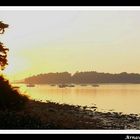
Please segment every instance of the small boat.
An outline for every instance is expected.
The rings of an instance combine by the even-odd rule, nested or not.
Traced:
[[[98,84],[94,84],[91,86],[95,87],[99,87],[99,85]]]
[[[60,88],[64,88],[68,86],[64,84],[58,85],[59,87]]]
[[[17,86],[14,86],[13,89],[19,89],[21,87]]]
[[[81,86],[88,86],[85,84],[81,84]]]
[[[28,84],[25,86],[30,87],[35,87],[35,85],[33,84]]]
[[[75,87],[75,85],[71,84],[72,85],[68,85],[68,87]]]
[[[55,84],[51,84],[50,86],[57,86]]]

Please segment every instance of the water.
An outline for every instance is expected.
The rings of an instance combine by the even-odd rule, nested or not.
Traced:
[[[101,83],[99,87],[92,87],[91,85],[83,86],[77,85],[74,87],[59,88],[58,86],[42,85],[37,85],[34,87],[27,87],[23,84],[24,85],[20,85],[20,90],[30,96],[30,98],[37,100],[41,100],[44,101],[49,100],[54,102],[70,104],[76,105],[87,106],[97,106],[99,111],[114,111],[126,113],[135,113],[139,114],[140,112],[140,84],[102,84]]]

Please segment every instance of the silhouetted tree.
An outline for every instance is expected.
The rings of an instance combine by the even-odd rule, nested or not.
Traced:
[[[0,110],[5,110],[9,109],[10,110],[14,110],[23,108],[25,104],[28,100],[28,97],[24,95],[19,94],[19,91],[12,87],[8,80],[6,79],[1,75],[0,76]],[[4,46],[3,43],[0,42],[0,70],[4,70],[5,66],[8,65],[7,58],[7,52],[9,49]],[[3,24],[5,23],[0,22],[0,34],[2,34],[6,31],[3,29],[8,28],[9,25],[7,24]]]
[[[9,26],[10,25],[3,23],[1,20],[0,22],[0,34],[3,34],[5,32],[5,28],[8,28]]]
[[[0,42],[0,64],[1,70],[4,70],[5,66],[8,65],[7,55],[7,51],[9,51],[9,49],[8,48],[4,48],[6,47],[2,45],[4,44]]]
[[[0,42],[0,69],[3,70],[4,70],[5,66],[8,64],[7,59],[7,51],[9,51],[9,49],[4,46],[3,43]],[[5,30],[6,27],[7,29],[9,25],[8,24],[4,24],[4,23],[0,21],[0,34],[4,34]]]

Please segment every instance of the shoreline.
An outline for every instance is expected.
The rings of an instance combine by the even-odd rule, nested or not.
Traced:
[[[31,100],[29,98],[29,100],[25,105],[24,109],[20,110],[0,110],[0,129],[18,129],[22,130],[26,129],[51,130],[60,130],[64,129],[69,130],[73,129],[76,130],[125,130],[139,130],[140,128],[140,117],[136,114],[125,114],[117,112],[102,112],[95,110],[97,109],[96,107],[92,107],[93,111],[85,107],[71,105],[65,104],[61,104],[53,102],[49,102],[45,103],[39,101]]]
[[[115,129],[114,130],[120,129],[118,130],[131,129],[140,129],[140,116],[137,115],[139,114],[124,114],[120,112],[104,112],[96,111],[97,107],[93,107],[94,111],[92,110],[90,110],[84,107],[71,105],[66,104],[62,104],[51,102],[45,103],[37,101],[33,101],[32,99],[27,105],[25,110],[29,111],[33,115],[38,116],[42,122],[46,124],[50,124],[51,127],[48,129],[100,129],[107,130],[111,129],[111,130]]]
[[[79,109],[83,110],[81,109],[90,111],[94,112],[97,111],[95,112],[108,113],[116,113],[126,115],[132,115],[140,117],[140,113],[128,112],[118,111],[114,109],[106,109],[100,108],[95,104],[87,106],[89,105],[72,104],[67,103],[63,102],[59,102],[50,100],[43,100],[45,101],[36,99],[30,99],[31,101],[41,103],[47,103],[45,104],[49,103],[56,104],[61,106],[62,105],[63,106],[64,105],[76,107],[81,108]]]
[[[75,102],[70,102],[66,100],[63,101],[63,98],[61,96],[63,96],[64,96],[65,99],[65,96],[60,93],[60,95],[61,95],[59,100],[56,100],[52,98],[48,98],[50,101],[61,104],[65,103],[70,105],[81,106],[87,106],[87,108],[89,108],[93,106],[93,105],[98,107],[98,111],[103,112],[115,112],[122,113],[120,112],[127,114],[127,115],[132,114],[138,114],[140,116],[139,108],[138,108],[135,110],[133,110],[132,106],[131,108],[131,104],[128,105],[128,109],[124,108],[122,109],[118,107],[119,108],[116,108],[110,104],[109,105],[111,106],[103,106],[105,105],[100,106],[100,105],[96,100],[92,103],[91,101],[89,105],[88,102],[87,102],[83,104]],[[46,97],[44,98],[40,97],[42,98],[34,98],[32,95],[34,95],[34,90],[32,93],[32,90],[33,88],[24,87],[25,84],[19,86],[19,87],[21,86],[21,91],[19,88],[18,90],[28,96],[29,94],[29,97],[31,92],[31,98],[33,100],[40,101],[45,103],[47,98],[47,94],[51,95],[50,92],[51,94],[50,90],[46,91],[48,92],[43,92]],[[47,87],[47,89],[51,88],[53,89],[57,89],[58,87],[58,89],[60,88],[55,85],[56,86],[52,86],[49,84],[37,84],[35,88],[41,88],[45,86]],[[75,85],[77,86],[70,88],[72,87],[67,87],[62,89],[65,90],[65,89],[69,91],[70,93],[72,88],[72,90],[75,90],[76,88],[80,88],[79,85]],[[89,86],[91,85],[87,85],[86,87],[89,88],[92,89]],[[108,91],[108,93],[106,92],[107,97],[110,93]],[[39,96],[40,92],[37,92],[37,96]],[[98,90],[100,88],[100,87],[95,88]],[[112,93],[111,95],[115,94],[117,95],[116,93]],[[83,87],[80,89],[85,88],[85,87],[84,87]],[[82,94],[85,95],[86,95],[86,93]],[[29,88],[29,92],[28,94],[28,90]],[[69,95],[71,94],[67,94],[65,95]],[[15,85],[18,86],[18,84]],[[93,89],[95,89],[94,86]],[[23,86],[24,88],[22,89]],[[60,90],[61,92],[61,87]],[[94,103],[95,101],[95,105]],[[119,88],[120,90],[120,87]],[[35,93],[36,95],[36,92]],[[124,100],[125,102],[125,99]],[[119,105],[119,102],[118,103]]]

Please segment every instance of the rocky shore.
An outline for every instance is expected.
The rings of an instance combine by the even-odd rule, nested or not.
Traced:
[[[1,110],[0,113],[0,129],[48,129],[52,130],[57,129],[55,130],[62,129],[72,129],[76,130],[77,129],[82,130],[80,129],[103,130],[117,130],[140,129],[140,117],[136,114],[130,114],[128,115],[120,113],[114,112],[99,112],[96,107],[87,108],[87,107],[76,106],[64,104],[61,104],[50,102],[45,103],[37,101],[29,100],[26,104],[24,109],[16,111],[8,110]]]
[[[140,129],[140,117],[136,114],[124,114],[116,112],[109,112],[103,113],[105,112],[100,112],[96,111],[97,108],[93,106],[94,107],[88,108],[79,106],[75,106],[64,104],[53,103],[53,102],[44,103],[36,101],[30,101],[27,105],[25,111],[26,112],[32,116],[32,115],[37,117],[43,122],[43,126],[44,128],[53,129],[104,129],[110,130],[123,129]]]

